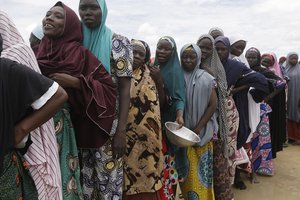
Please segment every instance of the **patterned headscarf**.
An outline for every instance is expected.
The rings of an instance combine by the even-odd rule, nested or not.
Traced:
[[[205,35],[200,36],[197,42],[197,43],[203,39],[208,38],[211,42],[213,46],[212,54],[210,57],[203,61],[202,65],[206,66],[212,71],[212,75],[214,76],[216,80],[218,85],[217,90],[218,88],[218,107],[219,115],[218,120],[219,124],[220,136],[222,140],[226,144],[227,144],[227,136],[229,135],[229,131],[228,124],[226,120],[227,119],[226,102],[227,91],[228,87],[226,78],[226,74],[223,66],[220,60],[217,52],[215,46],[215,41],[212,36],[208,34],[203,34]],[[224,153],[225,157],[228,157],[228,151],[227,146],[228,145],[224,145]]]
[[[108,11],[107,8],[106,1],[104,0],[97,0],[98,3],[101,9],[102,13],[101,23],[100,26],[94,29],[90,29],[83,23],[82,22],[83,30],[83,34],[84,38],[83,41],[83,45],[87,48],[101,61],[105,68],[111,74],[110,58],[112,46],[112,38],[114,33],[106,26],[106,20]]]

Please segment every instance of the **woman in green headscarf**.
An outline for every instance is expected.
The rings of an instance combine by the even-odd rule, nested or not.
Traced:
[[[87,146],[78,146],[81,153],[80,158],[82,162],[83,192],[85,197],[89,199],[115,199],[113,198],[122,199],[123,171],[122,158],[126,149],[126,128],[130,99],[130,89],[132,74],[132,66],[133,58],[132,47],[129,40],[125,37],[112,32],[106,25],[107,12],[107,8],[105,0],[80,0],[79,7],[79,12],[82,22],[84,39],[82,44],[87,48],[99,59],[106,69],[111,75],[118,89],[115,118],[108,140],[104,142],[104,145],[98,148],[90,148]]]
[[[179,57],[178,57],[176,44],[173,38],[168,36],[164,37],[160,38],[157,45],[155,61],[153,67],[150,67],[151,74],[154,80],[162,79],[164,85],[165,93],[165,98],[163,102],[163,106],[161,106],[162,125],[163,133],[165,130],[164,123],[168,121],[176,121],[182,127],[184,123],[183,112],[185,104],[185,85],[184,81],[183,72],[180,65]],[[165,144],[164,143],[165,165],[165,176],[164,185],[162,190],[162,199],[167,199],[172,198],[173,194],[172,193],[171,185],[173,185],[173,190],[175,190],[178,185],[179,176],[176,169],[181,167],[175,161],[176,157],[181,153],[180,149],[171,144],[166,138],[164,138]]]

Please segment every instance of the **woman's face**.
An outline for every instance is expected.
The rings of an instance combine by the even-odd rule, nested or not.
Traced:
[[[229,49],[221,42],[217,42],[215,46],[216,49],[219,57],[221,61],[222,61],[227,59],[229,54]]]
[[[291,55],[290,57],[289,55],[289,59],[288,62],[293,66],[295,66],[298,62],[298,56],[296,55]]]
[[[133,58],[134,56],[133,63],[133,69],[136,69],[144,65],[145,64],[144,60],[145,61],[146,54],[145,49],[138,45],[134,44],[133,47]]]
[[[80,0],[79,7],[79,14],[82,21],[88,28],[93,29],[98,27],[101,25],[102,17],[102,12],[100,6],[96,0]]]
[[[268,68],[274,65],[274,60],[272,59],[268,56],[263,56],[261,62],[262,65]]]
[[[236,56],[240,56],[243,52],[246,46],[246,42],[241,40],[239,41],[238,41],[231,46],[231,54],[235,55]]]
[[[168,41],[163,39],[164,40],[160,40],[157,46],[156,52],[156,56],[158,60],[158,62],[162,64],[168,62],[168,61],[171,57],[173,50],[172,46],[171,45]]]
[[[247,52],[245,56],[249,64],[250,68],[257,66],[258,62],[257,64],[258,60],[258,55],[257,53],[253,51],[248,51],[250,52]]]
[[[197,55],[195,51],[191,49],[187,49],[182,53],[181,60],[182,68],[186,71],[188,72],[193,71],[197,64]]]
[[[205,60],[211,56],[213,52],[213,45],[212,41],[208,38],[205,38],[201,39],[201,40],[197,42],[197,44],[201,50],[202,54],[201,59],[202,61]]]
[[[52,7],[46,14],[42,22],[43,26],[43,30],[44,34],[45,35],[50,38],[56,38],[61,37],[64,31],[65,21],[65,12],[63,8],[59,6],[54,6],[56,7]]]

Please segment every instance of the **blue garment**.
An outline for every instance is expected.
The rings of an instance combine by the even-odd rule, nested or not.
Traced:
[[[251,94],[255,102],[260,102],[269,94],[269,90],[268,83],[266,79],[263,75],[252,70],[248,68],[245,64],[229,58],[230,47],[230,43],[227,37],[220,36],[216,39],[215,43],[222,42],[228,49],[228,56],[226,59],[221,61],[225,70],[226,74],[227,82],[229,88],[233,86],[234,87],[238,87],[246,85],[246,86],[255,88],[250,90],[250,94]],[[248,97],[248,90],[244,90],[237,93],[233,96],[239,115],[240,120],[238,132],[237,143],[237,149],[240,149],[246,142],[251,131],[249,125]]]

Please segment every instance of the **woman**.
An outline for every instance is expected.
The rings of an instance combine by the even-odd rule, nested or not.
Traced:
[[[216,83],[213,77],[205,71],[199,68],[201,61],[201,49],[195,44],[186,44],[181,51],[181,62],[184,73],[186,88],[186,94],[185,115],[184,115],[186,127],[190,129],[200,136],[201,141],[194,146],[187,148],[185,157],[187,155],[188,162],[184,170],[185,177],[184,178],[185,181],[181,184],[184,198],[189,200],[200,199],[205,199],[207,200],[214,199],[213,184],[213,144],[212,139],[214,134],[218,132],[218,127],[215,113],[217,106],[217,95],[215,89]]]
[[[161,79],[165,92],[164,106],[160,108],[161,110],[163,129],[163,133],[165,130],[164,123],[168,121],[175,121],[180,125],[178,126],[183,126],[184,121],[183,117],[183,113],[185,100],[185,91],[184,86],[185,86],[182,69],[181,70],[176,44],[173,38],[168,36],[160,38],[157,44],[156,54],[154,64],[154,66],[150,68],[151,75],[155,81]],[[164,148],[165,162],[164,167],[165,165],[164,176],[165,176],[164,185],[161,191],[161,199],[168,199],[177,198],[174,196],[179,195],[180,192],[175,193],[178,188],[179,190],[179,182],[180,178],[178,174],[176,169],[180,168],[180,163],[176,162],[176,156],[181,153],[180,149],[171,144],[165,137],[163,143]]]
[[[276,158],[277,154],[277,152],[282,151],[286,138],[286,94],[284,90],[283,90],[268,102],[272,109],[272,111],[269,116],[270,120],[270,130],[272,142],[272,154],[273,158]],[[284,78],[279,65],[277,61],[276,55],[273,53],[266,53],[268,54],[263,54],[262,57],[261,64],[267,68],[283,80],[284,80]]]
[[[58,151],[53,121],[52,119],[33,131],[31,137],[32,143],[24,156],[24,158],[27,162],[29,170],[36,185],[39,197],[40,200],[53,199],[62,199],[61,182],[61,176],[59,164]],[[26,66],[39,73],[40,73],[40,70],[34,54],[30,47],[25,42],[13,22],[4,12],[0,11],[0,33],[3,38],[3,48],[2,57],[10,59]]]
[[[130,42],[127,38],[117,34],[112,31],[106,26],[107,8],[105,0],[80,0],[79,7],[79,14],[82,20],[83,32],[84,37],[83,42],[84,46],[92,52],[104,66],[111,75],[115,84],[117,85],[117,97],[115,117],[112,128],[109,135],[109,140],[100,148],[92,150],[87,149],[86,146],[78,145],[81,149],[82,169],[82,175],[86,177],[83,181],[83,189],[85,194],[89,196],[93,193],[94,189],[96,192],[98,187],[97,181],[92,184],[92,174],[97,174],[98,179],[103,180],[108,179],[108,182],[102,181],[102,191],[98,194],[105,199],[111,199],[114,195],[118,198],[122,197],[123,174],[122,157],[124,155],[126,148],[126,127],[130,101],[130,89],[132,73],[132,63],[133,59],[132,48]],[[113,160],[113,168],[105,168]],[[98,154],[102,155],[102,159],[97,159]],[[97,163],[88,161],[97,160]]]
[[[30,199],[35,200],[39,199],[38,192],[31,176],[29,172],[27,163],[23,157],[31,143],[30,140],[27,140],[29,133],[51,118],[67,99],[66,93],[58,84],[23,65],[8,59],[0,57],[0,88],[1,97],[0,101],[1,107],[0,118],[1,116],[0,128],[0,144],[0,180],[1,184],[0,189],[0,199]],[[0,38],[0,55],[2,50],[2,38]],[[34,137],[37,132],[32,132],[30,136]],[[26,142],[26,145],[21,144]]]
[[[97,149],[101,147],[108,140],[113,121],[113,117],[115,112],[115,101],[116,97],[115,90],[115,86],[110,76],[96,57],[85,48],[81,44],[83,37],[81,30],[81,24],[75,12],[61,2],[57,2],[46,14],[43,20],[43,24],[44,36],[39,46],[37,54],[37,59],[40,67],[43,74],[55,80],[66,89],[69,95],[69,104],[57,113],[54,118],[57,131],[57,138],[60,149],[60,154],[64,199],[81,199],[82,195],[79,178],[80,174],[76,142],[81,147]],[[97,199],[97,196],[91,197],[83,196],[85,198]],[[72,123],[70,120],[69,111],[71,113]],[[96,179],[97,182],[99,185],[101,180]],[[76,139],[75,141],[74,128],[76,132]],[[85,175],[81,179],[86,180]]]
[[[267,175],[269,176],[274,175],[274,171],[272,159],[271,140],[269,122],[269,114],[272,110],[267,103],[272,97],[279,93],[280,90],[284,89],[285,84],[281,79],[269,70],[261,66],[261,55],[258,49],[252,47],[246,51],[246,57],[248,61],[251,68],[252,69],[262,74],[267,78],[269,85],[270,90],[272,93],[265,98],[265,102],[260,103],[260,121],[251,141],[251,146],[253,153],[251,161],[253,170],[253,177],[257,173],[263,175]]]
[[[251,142],[254,132],[255,132],[260,120],[260,104],[254,101],[252,96],[248,91],[247,98],[248,103],[249,123],[250,133],[244,146],[243,147],[247,153],[247,155],[249,159],[249,161],[245,163],[242,163],[242,165],[239,165],[237,170],[238,172],[236,175],[239,176],[239,171],[241,169],[250,174],[252,174],[252,168],[251,161],[252,157]],[[238,35],[234,35],[229,38],[231,46],[230,58],[238,61],[243,63],[249,68],[250,68],[249,64],[246,58],[245,59],[244,51],[247,44],[247,42],[242,34],[236,34]],[[248,89],[246,85],[245,88],[242,87],[237,90],[239,90]]]
[[[288,135],[289,139],[296,141],[296,144],[300,144],[300,94],[299,90],[300,70],[300,66],[298,62],[298,54],[294,52],[292,52],[288,54],[286,67],[287,75],[290,79],[288,83],[288,93],[287,112],[287,116],[288,120],[287,123],[288,131]]]
[[[216,50],[213,37],[207,34],[204,34],[198,38],[197,44],[200,48],[202,53],[201,59],[202,61],[200,67],[208,72],[215,77],[217,84],[218,106],[218,118],[219,132],[214,137],[213,152],[214,150],[213,161],[214,190],[215,198],[229,200],[233,199],[233,192],[230,185],[233,183],[235,170],[235,156],[238,124],[239,122],[238,113],[232,97],[228,95],[227,89],[228,89],[225,71]]]
[[[146,60],[146,46],[140,41],[136,40],[132,40],[134,60],[133,61],[133,76],[131,88],[131,104],[129,112],[127,128],[127,150],[124,159],[124,199],[131,199],[129,200],[142,199],[146,200],[149,199],[159,199],[159,191],[162,186],[163,168],[162,138],[161,131],[160,107],[158,93],[156,88],[161,86],[155,84],[150,75],[150,72],[148,68],[145,64],[148,60]]]
[[[38,46],[44,35],[42,25],[37,25],[32,31],[29,38],[30,45],[34,52],[36,52],[38,48]]]
[[[212,36],[213,38],[214,39],[218,37],[219,36],[224,36],[224,32],[221,28],[217,27],[214,27],[210,29],[208,34]]]
[[[239,125],[237,141],[237,148],[238,150],[245,144],[250,133],[249,121],[248,104],[248,88],[253,87],[249,92],[252,96],[255,102],[261,102],[265,98],[269,91],[267,82],[264,76],[246,67],[246,65],[240,62],[233,60],[229,58],[230,47],[230,43],[227,37],[220,36],[216,39],[215,43],[217,51],[226,73],[227,83],[229,88],[231,88],[230,93],[233,93],[233,97],[239,113],[239,119],[240,117]],[[240,178],[238,173],[235,173],[235,186],[241,189],[246,189],[246,186]],[[241,87],[247,89],[240,90]]]

